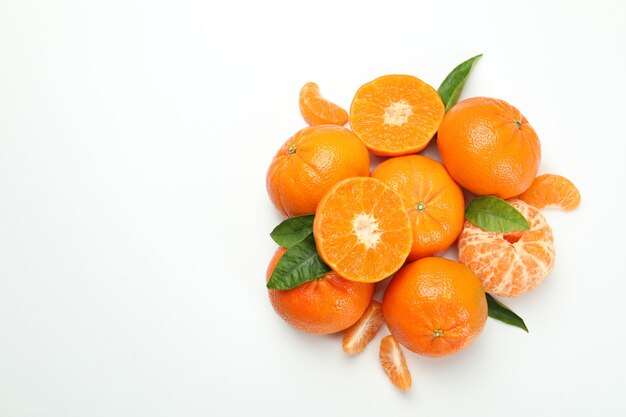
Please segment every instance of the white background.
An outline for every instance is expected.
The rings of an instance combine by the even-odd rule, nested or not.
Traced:
[[[624,188],[625,3],[621,1],[479,1],[277,2],[0,0],[0,417],[38,416],[384,416],[604,416],[625,414],[626,352],[624,237]],[[535,292],[507,302],[529,324],[529,334],[490,319],[480,339],[465,352],[437,361],[405,352],[413,378],[413,390],[402,394],[390,384],[378,363],[378,343],[386,330],[357,358],[341,352],[341,336],[309,336],[291,329],[272,311],[264,285],[265,269],[275,247],[267,234],[280,219],[265,194],[265,173],[275,151],[292,133],[305,126],[298,109],[298,91],[306,81],[316,81],[327,97],[347,108],[356,89],[363,83],[387,73],[411,73],[436,86],[459,61],[484,52],[463,94],[502,97],[521,109],[540,135],[543,153],[541,172],[563,173],[578,185],[584,202],[574,213],[545,212],[556,236],[557,264],[549,278]]]

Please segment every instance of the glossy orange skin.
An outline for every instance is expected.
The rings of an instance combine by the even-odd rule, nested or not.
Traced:
[[[386,290],[383,301],[383,313],[387,324],[391,332],[401,344],[413,352],[430,357],[439,357],[453,354],[467,347],[479,336],[486,322],[488,309],[485,294],[479,279],[469,268],[457,262],[442,258],[424,258],[405,266],[395,275]]]
[[[304,128],[287,140],[275,155],[267,172],[266,181],[267,190],[272,203],[286,217],[315,213],[317,205],[326,192],[338,182],[344,179],[357,176],[369,176],[369,155],[363,142],[351,131],[342,127],[333,125],[321,125]]]
[[[464,223],[464,197],[461,189],[450,176],[444,166],[435,160],[419,155],[410,155],[401,157],[391,158],[378,165],[371,174],[374,178],[379,179],[388,185],[401,196],[410,218],[413,234],[413,245],[407,261],[411,261],[443,252],[455,242],[461,231]]]
[[[332,124],[342,126],[346,124],[348,120],[348,114],[346,110],[324,98],[321,94],[319,86],[313,82],[307,82],[301,89],[299,97],[299,105],[301,113],[304,119],[311,125]]]
[[[502,100],[484,97],[476,97],[460,101],[446,114],[439,128],[437,143],[444,164],[453,178],[462,186],[477,195],[493,195],[505,199],[519,195],[530,186],[537,173],[541,159],[541,148],[537,134],[517,108]]]
[[[269,299],[276,313],[284,319],[289,325],[303,332],[314,334],[329,334],[344,330],[351,326],[361,317],[371,301],[375,288],[374,284],[352,282],[341,277],[334,272],[330,272],[319,279],[307,282],[289,290],[268,289]],[[276,265],[285,252],[286,248],[278,248],[273,257],[267,269],[266,282],[268,281]]]

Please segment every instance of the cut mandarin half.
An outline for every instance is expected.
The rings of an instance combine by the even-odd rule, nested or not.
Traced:
[[[361,138],[372,153],[385,156],[394,156],[415,153],[425,148],[436,133],[445,113],[445,107],[437,91],[432,87],[418,78],[408,75],[387,75],[378,78],[360,87],[352,102],[350,110],[350,124],[353,131]]]
[[[382,310],[382,306],[380,302],[373,300],[360,318],[356,323],[346,330],[344,335],[342,347],[344,351],[350,355],[354,355],[364,350],[367,345],[375,336],[383,325],[384,321]]]
[[[311,125],[332,124],[342,126],[346,124],[348,120],[348,114],[346,110],[324,98],[321,94],[319,86],[313,82],[307,82],[301,89],[299,97],[299,104],[301,113],[304,119]]]
[[[404,391],[410,389],[412,381],[411,380],[411,376],[404,355],[398,342],[392,335],[387,335],[381,341],[379,355],[380,362],[385,372],[393,384],[401,390]]]
[[[402,266],[410,252],[412,245],[412,231],[408,216],[401,198],[396,192],[379,180],[367,177],[354,177],[341,181],[329,190],[319,203],[316,212],[313,229],[319,255],[330,268],[346,279],[362,282],[377,282],[393,274]]]
[[[546,174],[537,177],[526,191],[519,196],[520,199],[538,208],[554,208],[569,211],[574,209],[579,206],[581,199],[580,193],[574,184],[569,180],[562,176],[554,174]]]
[[[519,199],[506,200],[523,215],[530,226],[529,230],[523,231],[504,233],[486,231],[466,221],[458,241],[458,253],[460,261],[474,271],[481,281],[486,292],[503,297],[514,297],[532,290],[540,284],[553,268],[555,260],[554,240],[552,230],[539,210]]]

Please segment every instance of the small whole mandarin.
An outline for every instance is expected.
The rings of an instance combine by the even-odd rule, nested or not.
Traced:
[[[329,272],[320,278],[306,282],[294,288],[287,290],[269,289],[268,292],[270,301],[276,313],[280,316],[291,326],[305,333],[318,334],[330,334],[347,329],[359,320],[371,302],[375,287],[374,284],[354,282],[345,279],[333,272]],[[277,249],[268,267],[266,278],[266,282],[269,280],[273,271],[286,249],[281,247]]]
[[[462,229],[465,219],[464,214],[465,208],[462,190],[450,176],[442,164],[430,158],[420,155],[409,155],[388,159],[377,166],[372,173],[372,177],[379,179],[388,185],[402,197],[411,225],[413,233],[413,245],[407,261],[411,261],[444,252],[455,242]]]
[[[444,164],[453,178],[462,186],[477,195],[492,195],[505,199],[519,195],[528,189],[536,176],[541,159],[541,149],[539,140],[535,131],[517,108],[502,100],[484,97],[474,97],[460,102],[451,108],[444,118],[439,129],[437,143]]]
[[[383,302],[383,313],[389,329],[398,342],[413,352],[430,357],[439,357],[453,354],[469,346],[480,334],[486,322],[488,310],[486,297],[480,281],[472,270],[458,262],[442,258],[431,257],[422,259],[406,265],[395,274],[385,292]]]
[[[335,125],[318,125],[302,129],[284,143],[274,157],[268,170],[266,178],[267,191],[274,206],[286,217],[315,213],[318,203],[327,191],[341,180],[352,177],[369,177],[369,154],[363,142],[351,130]]]

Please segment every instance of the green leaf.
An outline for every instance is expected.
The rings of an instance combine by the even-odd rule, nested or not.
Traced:
[[[330,269],[322,260],[318,254],[313,236],[312,234],[289,248],[280,259],[272,273],[271,277],[267,284],[267,288],[285,290],[293,288],[306,282],[316,279],[331,271]]]
[[[492,196],[482,196],[474,199],[469,203],[465,211],[465,215],[468,221],[481,228],[487,231],[498,232],[503,232],[503,233],[515,231],[528,230],[529,226],[527,221],[521,213],[507,202],[499,198]]]
[[[307,237],[313,233],[313,227],[314,215],[304,215],[302,216],[298,216],[287,219],[274,228],[270,235],[273,240],[280,246],[287,248],[289,248]]]
[[[518,327],[522,329],[528,333],[528,329],[525,324],[522,318],[515,313],[488,293],[486,293],[486,297],[488,305],[488,316],[500,321],[510,325]]]
[[[463,62],[453,69],[443,81],[438,90],[439,93],[445,106],[445,110],[447,111],[456,104],[460,96],[462,90],[476,61],[482,56],[482,53]]]

